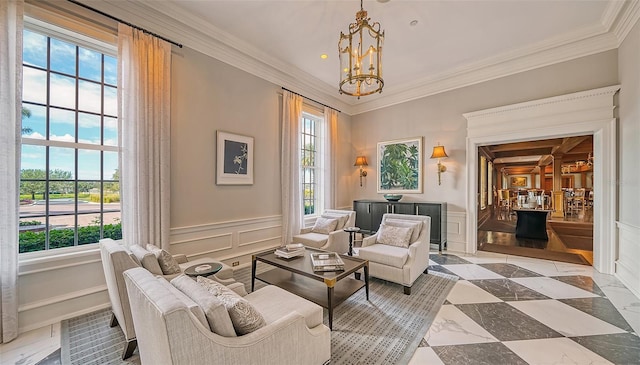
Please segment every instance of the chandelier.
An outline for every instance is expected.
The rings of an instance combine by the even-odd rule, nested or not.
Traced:
[[[361,0],[361,10],[356,13],[356,22],[350,24],[348,34],[341,33],[338,46],[341,70],[340,74],[339,93],[360,97],[382,91],[384,83],[382,76],[382,46],[385,32],[380,30],[380,25],[377,21],[371,24],[366,12],[363,8]]]

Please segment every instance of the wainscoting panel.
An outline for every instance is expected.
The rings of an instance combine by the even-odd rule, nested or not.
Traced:
[[[640,267],[638,264],[638,258],[640,258],[640,242],[637,237],[640,237],[640,227],[620,222],[616,222],[619,238],[619,247],[617,260],[615,262],[615,276],[631,291],[640,299]]]
[[[452,251],[459,252],[466,252],[466,243],[467,239],[466,224],[466,212],[453,212],[449,211],[447,214],[447,248]]]

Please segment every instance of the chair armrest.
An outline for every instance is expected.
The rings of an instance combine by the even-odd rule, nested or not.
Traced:
[[[182,264],[188,262],[187,256],[184,254],[176,254],[172,257],[179,263],[177,264]]]
[[[348,248],[349,234],[343,230],[338,230],[329,233],[328,237],[327,242],[321,249],[339,253],[343,254],[347,252]]]
[[[245,287],[243,283],[236,282],[234,283],[228,284],[227,287],[235,292],[239,295],[243,297],[247,295],[247,293]]]
[[[364,237],[362,241],[362,247],[365,247],[370,246],[376,243],[377,234],[368,237]]]
[[[305,228],[302,228],[300,232],[300,234],[304,234],[309,233],[312,231],[313,227],[309,227]]]

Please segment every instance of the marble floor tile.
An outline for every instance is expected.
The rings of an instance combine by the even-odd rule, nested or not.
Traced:
[[[612,363],[604,358],[582,346],[568,338],[555,338],[553,339],[544,339],[502,342],[503,344],[528,363],[531,364],[579,364],[602,365],[608,365]]]
[[[568,337],[619,333],[626,332],[619,328],[563,303],[557,300],[544,300],[509,302],[508,304],[538,321]]]
[[[469,264],[470,262],[462,258],[452,254],[430,254],[429,258],[438,264],[443,265],[448,264],[446,265],[457,264]]]
[[[586,276],[578,275],[576,276],[558,276],[552,278],[560,281],[591,292],[597,295],[601,296],[605,296],[604,292],[600,288],[596,283],[592,277]]]
[[[453,288],[447,297],[448,301],[453,304],[485,303],[497,302],[501,302],[502,300],[489,293],[466,280],[458,280]]]
[[[593,293],[551,278],[545,277],[530,277],[528,278],[512,278],[511,280],[549,297],[554,299],[577,298],[596,297],[597,295]]]
[[[616,364],[640,364],[640,338],[636,335],[628,333],[614,334],[570,338],[574,341],[612,362]]]
[[[562,337],[562,335],[546,325],[534,319],[518,310],[505,302],[495,303],[467,304],[455,305],[458,309],[472,319],[495,337],[501,341],[509,341],[533,339],[551,338]]]
[[[502,276],[508,278],[531,277],[536,277],[541,275],[513,264],[501,263],[492,263],[490,264],[478,264],[480,266],[497,273]]]
[[[502,276],[484,268],[474,264],[464,264],[450,265],[446,264],[448,265],[443,265],[445,268],[461,278],[467,280],[497,279],[503,278]]]
[[[471,283],[477,286],[504,301],[532,300],[539,299],[548,299],[548,297],[536,291],[530,289],[510,279],[495,279],[491,280],[472,280]]]
[[[431,266],[438,265],[438,264],[430,259],[429,260],[429,266]]]
[[[640,299],[637,297],[616,279],[616,281],[608,284],[598,284],[607,297],[618,310],[621,314],[633,328],[636,333],[640,334]]]
[[[496,253],[480,251],[477,251],[476,254],[461,254],[460,256],[466,260],[472,263],[478,264],[489,263],[506,263],[508,255]]]
[[[429,266],[428,269],[431,273],[431,271],[439,272],[451,275],[458,276],[452,272],[444,267],[440,265],[431,265],[433,266]]]
[[[458,365],[462,364],[485,365],[507,364],[512,365],[527,365],[527,363],[502,343],[485,343],[481,344],[472,344],[453,346],[441,346],[432,348],[445,365]]]
[[[416,351],[411,359],[408,364],[411,365],[427,365],[425,364],[434,365],[445,365],[431,347],[419,347]]]
[[[453,305],[443,305],[440,310],[430,328],[424,338],[430,346],[454,345],[476,343],[497,342],[497,339]]]
[[[614,306],[607,298],[596,297],[594,298],[583,298],[561,299],[559,301],[570,306],[602,320],[626,331],[633,332],[634,330]]]
[[[563,275],[575,275],[592,276],[595,271],[595,269],[591,266],[561,262],[553,261],[558,271],[558,276]]]
[[[530,258],[513,256],[509,256],[507,259],[507,263],[513,264],[545,276],[557,276],[561,275],[553,261],[534,259]]]

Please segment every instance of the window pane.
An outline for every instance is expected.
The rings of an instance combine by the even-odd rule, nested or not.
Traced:
[[[113,57],[105,55],[104,58],[104,81],[106,84],[117,85],[117,59]]]
[[[47,75],[45,71],[35,69],[28,67],[23,67],[23,101],[43,104],[47,102],[47,82],[46,84]]]
[[[79,48],[79,77],[89,79],[97,82],[101,82],[102,78],[102,57],[100,53],[95,51],[80,47]]]
[[[24,29],[23,34],[23,63],[29,65],[37,66],[43,68],[47,68],[47,37],[43,35]]]
[[[82,113],[78,113],[78,142],[82,143],[99,144],[101,139],[100,131],[101,125],[100,120],[100,116],[92,114]]]
[[[25,103],[22,104],[22,136],[25,137],[39,139],[45,139],[46,133],[46,108],[42,106]]]
[[[75,205],[76,198],[75,197],[74,182],[51,182],[49,189],[49,248],[56,248],[74,246],[75,240],[75,214],[76,210]]]
[[[102,99],[101,92],[101,85],[91,82],[79,80],[79,102],[78,109],[84,111],[99,113],[101,112],[101,103]]]
[[[75,76],[76,72],[76,65],[75,61],[76,51],[76,46],[66,42],[51,38],[50,47],[50,57],[51,55],[50,66],[51,70],[56,71]]]
[[[81,212],[86,211],[97,210],[95,209],[89,209],[92,207],[87,207],[88,204],[79,204],[78,227],[78,244],[80,245],[84,244],[95,243],[99,241],[100,237],[100,232],[101,220],[99,210],[99,206],[96,213],[85,214],[81,214]]]
[[[22,145],[21,160],[21,178],[42,179],[46,177],[45,171],[46,167],[46,149],[44,146]],[[25,178],[25,171],[29,170],[40,171],[41,175],[30,175]]]
[[[70,77],[55,74],[51,74],[50,81],[51,88],[50,99],[50,105],[64,107],[74,109],[76,104],[75,101],[75,79]]]
[[[79,181],[77,190],[78,192],[78,201],[81,202],[86,203],[90,202],[95,203],[99,203],[100,199],[100,187],[101,185],[99,181]]]
[[[118,115],[117,110],[118,106],[117,101],[117,89],[113,87],[109,87],[105,86],[104,91],[104,115],[116,116]]]
[[[49,153],[50,164],[49,179],[66,180],[70,180],[74,178],[75,164],[75,150],[71,148],[51,147]],[[51,185],[50,190],[51,192]]]
[[[117,119],[113,118],[105,117],[104,120],[104,140],[103,144],[109,146],[118,146],[118,130]]]
[[[56,140],[70,142],[75,142],[75,112],[54,108],[50,108],[50,140]]]
[[[119,171],[118,156],[117,152],[103,151],[104,165],[104,180],[110,180],[119,181]]]
[[[92,150],[86,150],[78,149],[78,179],[85,180],[98,180],[101,178],[100,173],[100,151]]]

